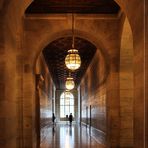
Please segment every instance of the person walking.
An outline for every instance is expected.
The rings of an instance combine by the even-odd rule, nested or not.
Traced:
[[[72,125],[73,117],[72,113],[70,113],[69,117],[70,127]]]
[[[53,112],[52,117],[53,126],[55,122],[55,118],[56,118]]]
[[[66,115],[66,124],[68,124],[68,121],[69,119],[68,115]]]

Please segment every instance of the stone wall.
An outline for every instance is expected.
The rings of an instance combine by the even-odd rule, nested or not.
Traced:
[[[22,26],[18,26],[18,28],[16,27],[21,21],[20,19],[19,21],[19,16],[16,12],[17,10],[13,11],[14,10],[8,10],[15,12],[11,14],[11,18],[8,12],[6,15],[7,10],[6,9],[8,6],[9,2],[7,0],[2,2],[1,3],[1,9],[0,14],[1,18],[0,23],[0,76],[1,74],[0,83],[0,111],[1,109],[0,118],[0,147],[21,147],[23,142],[22,138],[23,132],[23,118],[23,114],[22,109],[23,111],[22,91],[23,81],[22,77],[23,71],[22,62],[23,64],[23,59],[20,53],[20,50],[22,50],[21,44],[22,44],[21,40]],[[18,5],[18,12],[21,8]],[[17,6],[17,4],[15,4],[13,8]]]
[[[123,29],[121,39],[120,59],[120,121],[121,125],[120,126],[120,147],[133,147],[133,100],[134,94],[133,90],[134,86],[133,87],[134,82],[133,77],[133,56],[134,58],[133,49],[133,42],[131,29],[128,21],[126,17],[123,27]]]
[[[148,115],[147,117],[148,113],[148,90],[147,92],[148,88],[148,26],[147,28],[148,24],[148,15],[145,15],[145,79],[144,77],[145,81],[145,89],[144,87],[145,91],[145,126],[146,124],[144,131],[145,131],[144,135],[145,133],[145,147],[148,147],[148,131],[147,133],[148,129]],[[145,14],[148,14],[148,1],[145,1]]]
[[[28,90],[30,87],[34,88],[34,84],[32,87],[32,83],[28,82],[31,80],[33,82],[32,75],[30,80],[27,76],[25,83],[23,77],[28,75],[28,72],[31,70],[26,66],[28,65],[24,66],[23,47],[23,20],[22,18],[24,11],[23,11],[29,1],[22,2],[18,0],[0,0],[0,10],[1,8],[0,15],[1,17],[0,24],[0,71],[1,75],[0,86],[1,87],[0,92],[1,96],[0,97],[0,110],[1,108],[0,121],[0,147],[10,148],[11,147],[21,147],[30,145],[35,146],[36,141],[34,136],[28,136],[31,135],[35,135],[34,128],[33,120],[29,119],[33,117],[28,114],[33,111],[32,100],[28,99],[29,94],[31,96],[29,91],[23,91],[25,84],[26,86],[30,83]],[[33,132],[31,134],[27,134],[29,130]],[[26,104],[25,100],[29,102]],[[26,92],[26,95],[22,94]],[[23,98],[26,97],[24,101]]]
[[[36,110],[37,108],[36,116],[38,120],[37,119],[37,128],[40,128],[38,129],[37,130],[39,135],[38,136],[38,141],[40,140],[41,144],[42,143],[46,135],[45,127],[46,129],[47,127],[52,125],[52,121],[53,103],[52,105],[54,98],[54,94],[53,94],[55,90],[54,84],[53,82],[47,66],[44,60],[44,58],[42,54],[41,54],[38,59],[36,66],[36,72],[37,76],[36,83],[36,103],[37,101]],[[38,125],[39,122],[40,125]]]
[[[92,127],[91,131],[93,131],[92,136],[95,132],[95,138],[97,137],[99,142],[106,143],[108,147],[133,147],[133,94],[132,96],[133,88],[133,70],[132,68],[133,52],[131,35],[127,27],[125,30],[125,34],[129,37],[127,42],[122,43],[121,52],[120,49],[120,41],[122,32],[122,28],[124,20],[124,14],[117,24],[116,30],[113,34],[113,30],[108,28],[108,33],[110,33],[110,42],[106,43],[108,46],[110,43],[110,49],[108,49],[108,54],[107,58],[102,59],[99,55],[98,50],[95,56],[84,77],[83,81],[81,81],[80,93],[81,95],[80,97],[82,101],[82,107],[80,107],[82,111],[82,119],[80,119],[84,124],[90,125],[90,122]],[[125,89],[132,92],[130,93],[125,93]],[[105,64],[101,63],[104,59]],[[128,36],[127,31],[131,36]],[[90,120],[90,113],[92,119]],[[119,32],[116,35],[115,32]],[[95,127],[98,130],[94,130]],[[124,34],[122,37],[125,38]],[[103,78],[104,81],[102,81],[102,76]],[[128,82],[127,86],[125,84]],[[98,85],[100,81],[100,85]],[[92,112],[89,111],[92,110]]]
[[[129,21],[131,27],[133,38],[134,61],[134,101],[133,99],[134,107],[133,106],[134,114],[134,128],[134,147],[137,148],[143,148],[145,144],[146,143],[144,131],[145,131],[145,120],[147,115],[145,113],[145,106],[147,102],[146,101],[146,95],[145,95],[147,91],[145,91],[147,87],[147,74],[145,70],[147,69],[145,65],[145,63],[147,64],[145,59],[147,59],[148,57],[146,53],[146,52],[148,49],[146,48],[145,47],[146,42],[145,41],[146,34],[144,34],[145,30],[145,23],[144,18],[146,15],[146,11],[145,13],[144,8],[146,5],[146,1],[142,1],[136,0],[132,1],[124,0],[116,0],[117,2],[125,13]],[[135,14],[135,12],[139,12]]]
[[[91,135],[95,137],[98,141],[105,144],[106,142],[106,98],[106,89],[105,80],[102,84],[102,81],[104,78],[106,72],[105,71],[105,64],[102,56],[99,50],[97,50],[95,55],[91,63],[88,68],[86,73],[81,82],[80,87],[80,91],[81,97],[80,95],[81,101],[81,122],[91,128]]]

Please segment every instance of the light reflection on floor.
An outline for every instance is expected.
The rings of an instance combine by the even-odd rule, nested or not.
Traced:
[[[69,148],[74,145],[74,126],[70,127],[71,126],[67,126],[64,128],[60,128],[60,147]]]
[[[47,128],[43,130],[45,130],[44,134],[46,135],[43,140],[40,147],[43,148],[103,148],[105,147],[97,143],[94,139],[90,137],[86,131],[86,130],[80,128],[78,125],[74,124],[71,126],[70,126],[67,124],[58,124],[55,126],[51,127],[47,127]]]

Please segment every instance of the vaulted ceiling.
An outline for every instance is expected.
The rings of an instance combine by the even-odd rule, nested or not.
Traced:
[[[49,44],[43,51],[43,54],[47,63],[51,74],[57,89],[65,89],[65,82],[67,77],[69,73],[69,70],[66,68],[65,63],[65,58],[67,54],[68,49],[72,48],[71,47],[72,41],[72,37],[65,37],[58,39]],[[76,37],[75,40],[75,46],[78,50],[82,61],[80,69],[77,70],[73,72],[71,72],[71,75],[74,79],[76,85],[75,89],[77,87],[88,66],[94,55],[96,50],[96,48],[93,44],[88,41],[81,38]]]
[[[42,14],[63,13],[73,13],[92,14],[116,14],[118,13],[120,9],[118,5],[113,1],[115,0],[34,0],[31,4],[26,10],[26,14]],[[71,48],[72,41],[72,37],[64,37],[56,40],[51,43],[43,50],[43,54],[47,63],[50,72],[57,89],[65,89],[65,81],[67,77],[69,72],[65,65],[64,60],[68,50],[69,49]],[[93,44],[88,41],[81,38],[76,37],[75,42],[76,47],[79,51],[82,60],[82,64],[80,68],[74,72],[71,73],[72,77],[73,77],[76,84],[76,88],[79,85],[80,81],[92,59],[95,53],[96,49],[96,48]]]

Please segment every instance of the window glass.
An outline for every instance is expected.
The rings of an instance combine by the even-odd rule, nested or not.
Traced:
[[[74,116],[74,106],[70,106],[70,114],[71,112]]]
[[[64,99],[60,99],[60,105],[64,105]]]
[[[72,93],[70,92],[65,92],[67,93],[63,92],[60,97],[60,117],[62,118],[67,116],[65,115],[69,115],[71,113],[72,113],[74,117],[74,97]]]
[[[70,105],[74,105],[74,99],[70,99]]]
[[[65,99],[65,105],[70,105],[70,100],[69,99]]]
[[[60,106],[60,117],[64,117],[64,106]]]

